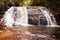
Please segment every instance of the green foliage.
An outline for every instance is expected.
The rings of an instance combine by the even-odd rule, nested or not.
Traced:
[[[55,10],[55,9],[59,11],[60,9],[60,0],[0,0],[0,9],[1,7],[5,7],[16,6],[43,6],[48,7]]]
[[[31,6],[33,2],[33,0],[25,0],[21,3],[23,3],[22,6]]]

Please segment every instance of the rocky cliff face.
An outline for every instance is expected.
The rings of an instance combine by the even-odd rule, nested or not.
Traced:
[[[56,11],[52,11],[53,9],[51,11],[52,13],[55,17],[58,24],[58,25],[60,25],[60,15],[59,12],[56,12]],[[29,14],[29,16],[31,15],[31,16],[37,16],[38,17],[40,12],[39,10],[38,7],[35,6],[34,7],[28,7],[27,9],[29,9],[33,11],[32,9],[36,8],[37,9],[37,11],[35,10],[35,12],[32,12],[35,13],[34,15],[32,13],[31,14]],[[9,8],[6,8],[6,10],[5,11],[0,11],[0,21],[3,16],[6,10]],[[36,22],[35,24],[37,24]],[[46,25],[45,23],[44,25]],[[30,18],[30,17],[29,17]],[[30,20],[30,19],[29,19]],[[37,21],[38,22],[38,21]]]

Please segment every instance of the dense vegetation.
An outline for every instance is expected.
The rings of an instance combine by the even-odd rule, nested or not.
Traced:
[[[60,10],[60,0],[0,0],[0,8],[2,7],[6,7],[15,6],[45,6],[55,10],[60,11],[59,8]],[[2,9],[0,9],[0,10],[1,10]]]
[[[60,6],[60,0],[0,0],[0,8],[3,7],[7,6],[5,7],[16,6],[45,6],[53,9],[57,9],[59,12]]]

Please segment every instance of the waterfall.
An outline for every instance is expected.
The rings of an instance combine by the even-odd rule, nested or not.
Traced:
[[[4,21],[4,25],[6,25],[8,27],[13,27],[13,25],[18,25],[27,26],[28,24],[28,15],[26,7],[12,7],[8,9],[5,13],[3,19],[2,17],[2,21]]]
[[[10,27],[11,26],[12,27],[13,22],[14,24],[13,13],[13,7],[12,7],[6,11],[2,19],[0,20],[4,22],[4,25]]]
[[[57,26],[56,20],[53,14],[50,12],[50,10],[48,10],[46,7],[40,7],[40,6],[37,6],[37,7],[29,7],[29,9],[28,9],[29,18],[31,20],[29,23],[31,24],[31,23],[35,25],[38,25],[38,26],[46,26],[46,27],[59,27]],[[31,21],[33,21],[31,22]],[[33,23],[32,22],[33,22]]]
[[[27,26],[28,24],[28,15],[26,7],[17,7],[17,11],[15,11],[14,15],[15,13],[15,18],[16,20],[15,25],[20,25]]]
[[[33,9],[33,7],[29,8],[29,11],[28,8],[25,7],[12,7],[10,8],[5,12],[4,17],[0,20],[3,21],[5,26],[6,25],[7,27],[13,27],[15,25],[16,27],[17,25],[27,26],[30,25],[31,26],[30,24],[28,24],[28,18],[32,18],[33,21],[32,22],[34,21],[35,24],[37,24],[37,25],[45,25],[45,26],[55,27],[57,24],[56,24],[56,21],[54,15],[52,13],[50,13],[50,11],[46,8],[45,7],[36,7],[36,9],[35,8]],[[36,9],[39,9],[39,10],[36,10]],[[29,15],[31,15],[30,17]],[[35,10],[35,11],[34,11]],[[35,17],[34,17],[35,16]],[[31,22],[31,21],[30,21]]]
[[[54,27],[58,25],[57,24],[54,16],[47,8],[43,7],[39,7],[39,8],[42,12],[42,13],[46,19],[47,21],[47,26],[48,26],[52,27],[50,26]]]

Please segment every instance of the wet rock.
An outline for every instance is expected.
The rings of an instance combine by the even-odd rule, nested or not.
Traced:
[[[26,30],[17,30],[18,29],[12,28],[12,29],[1,32],[1,34],[0,34],[1,36],[0,36],[0,40],[57,40],[55,38],[51,37],[51,35],[48,35],[48,34],[38,34],[38,33],[34,34]],[[11,31],[10,30],[11,30]],[[10,31],[10,32],[9,32]]]

